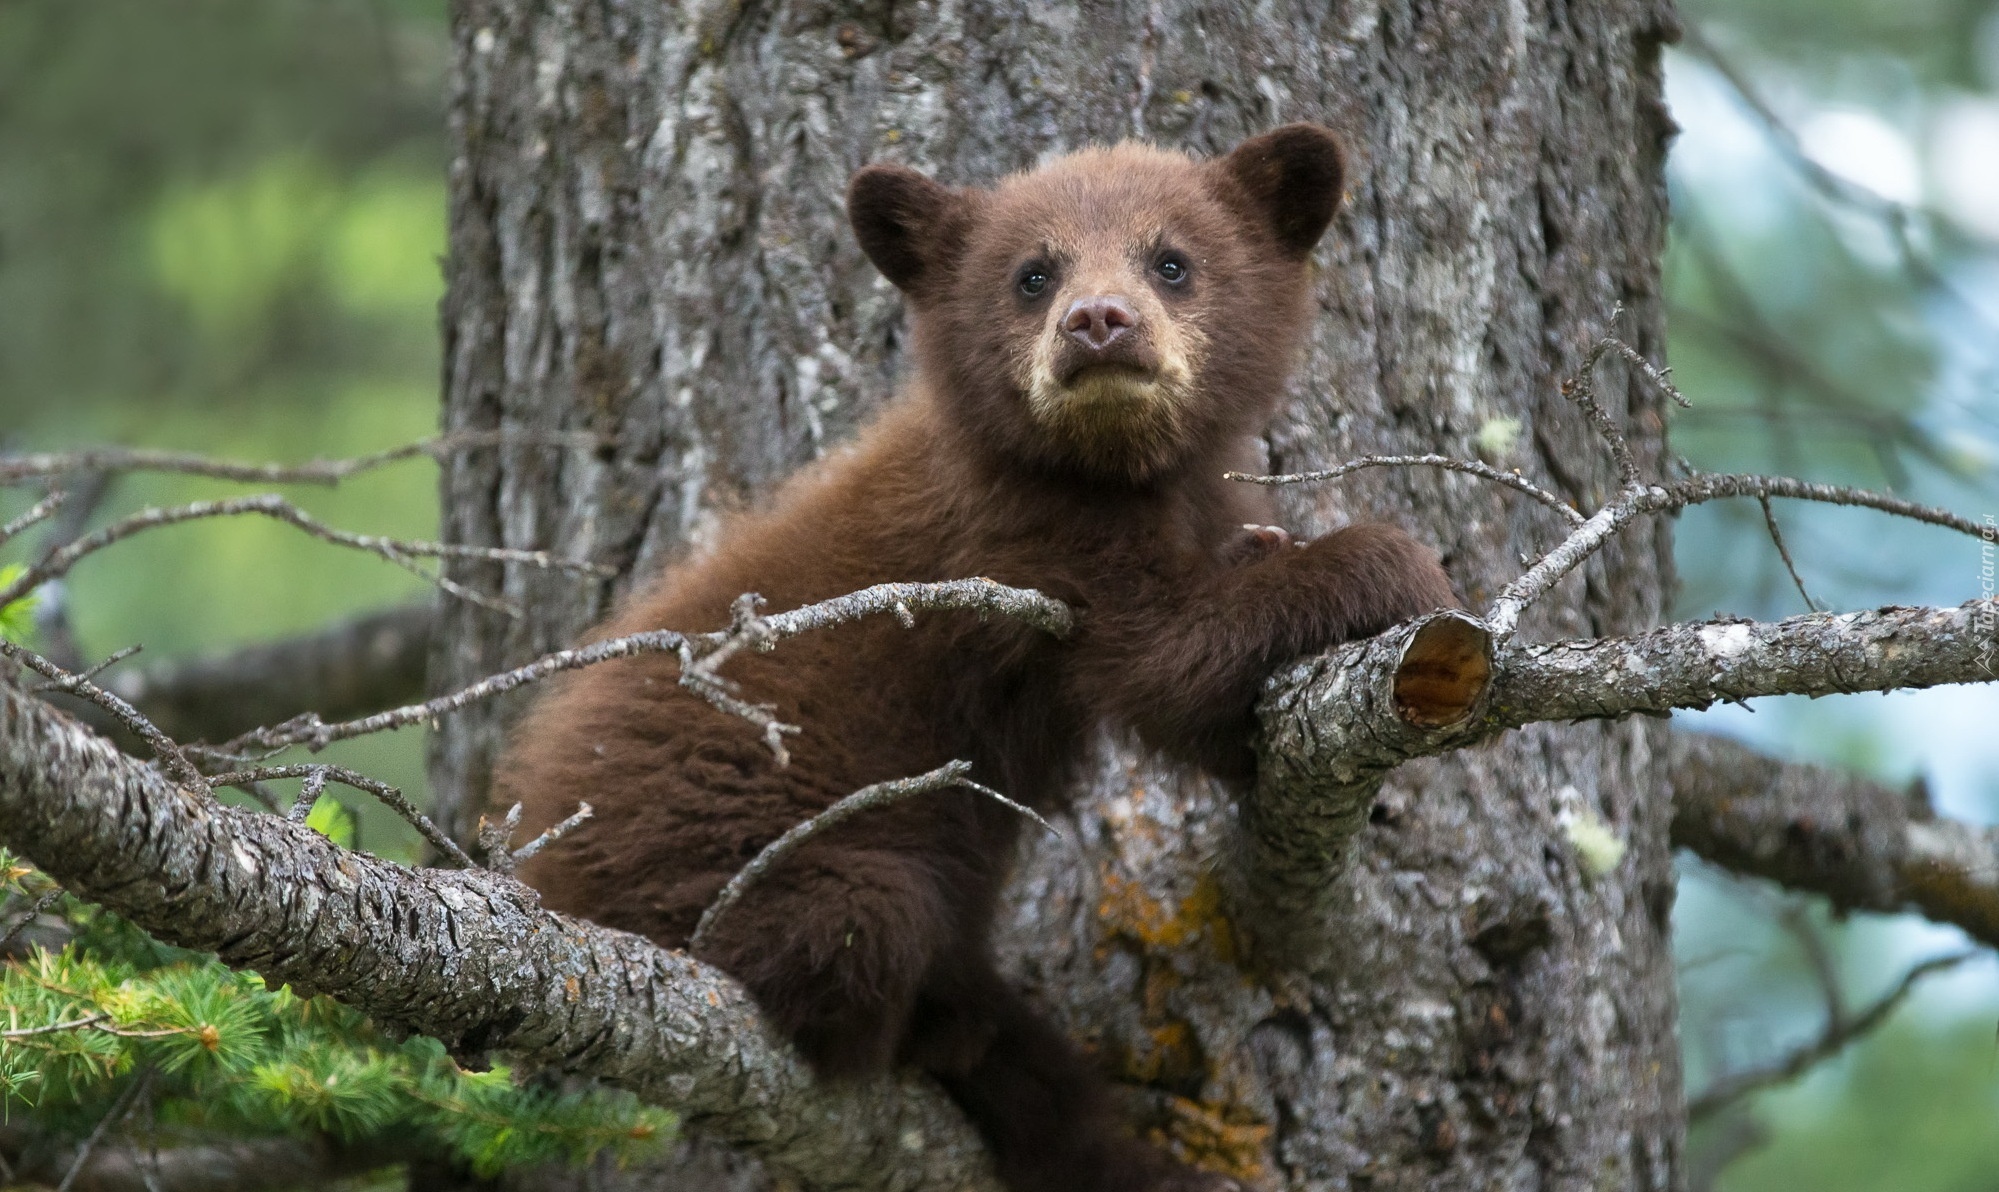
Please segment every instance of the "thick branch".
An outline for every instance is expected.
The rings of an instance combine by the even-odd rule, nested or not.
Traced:
[[[1999,604],[1987,599],[1950,608],[1888,607],[1863,612],[1811,614],[1772,622],[1728,621],[1678,624],[1633,637],[1527,645],[1504,652],[1496,677],[1489,723],[1494,729],[1550,720],[1598,718],[1709,707],[1715,703],[1782,694],[1824,695],[1994,681],[1999,675]]]
[[[1339,877],[1386,773],[1409,758],[1442,751],[1462,733],[1491,682],[1491,638],[1484,625],[1466,614],[1445,613],[1393,628],[1380,636],[1306,662],[1272,682],[1261,707],[1257,786],[1240,809],[1237,838],[1246,923],[1255,922],[1258,949],[1271,959],[1303,960],[1317,939],[1339,889]]]
[[[427,602],[366,614],[299,637],[249,646],[219,656],[174,662],[122,672],[103,686],[130,702],[175,740],[221,742],[261,725],[279,723],[312,710],[334,720],[369,714],[413,700],[422,694],[430,636],[437,614]],[[96,728],[109,721],[93,710],[82,713]]]
[[[1657,714],[1768,695],[1874,691],[1993,680],[1999,637],[1999,605],[1984,599],[1954,608],[1887,608],[1860,613],[1808,615],[1771,623],[1717,622],[1674,625],[1633,637],[1510,646],[1494,651],[1494,631],[1464,613],[1437,614],[1303,663],[1273,679],[1263,701],[1259,780],[1239,819],[1246,888],[1264,947],[1300,960],[1317,939],[1336,895],[1338,877],[1383,777],[1401,762],[1460,748],[1528,723]],[[1999,882],[1999,870],[1987,856],[1985,886]]]
[[[1672,841],[1723,869],[1825,896],[1837,909],[1885,912],[1915,911],[1936,922],[1953,924],[1984,944],[1999,946],[1999,831],[1936,818],[1919,790],[1898,791],[1856,774],[1771,759],[1733,741],[1683,732],[1673,736],[1660,768],[1671,784],[1674,812]]]
[[[692,1125],[761,1156],[770,1166],[817,1189],[993,1188],[977,1140],[937,1090],[911,1079],[827,1088],[762,1028],[753,1002],[723,974],[644,940],[543,912],[529,889],[491,872],[413,870],[339,848],[320,835],[282,818],[226,807],[188,793],[15,687],[0,682],[0,841],[24,854],[75,894],[100,902],[159,937],[309,992],[328,993],[387,1023],[442,1039],[461,1052],[506,1051],[528,1062],[592,1075],[682,1112]]]
[[[71,1186],[73,1192],[259,1192],[318,1187],[396,1163],[408,1156],[393,1151],[341,1146],[323,1138],[303,1139],[283,1137],[157,1148],[131,1143],[94,1149]],[[63,1178],[74,1162],[76,1148],[51,1144],[17,1123],[0,1127],[0,1157],[6,1157],[19,1181],[51,1186]]]

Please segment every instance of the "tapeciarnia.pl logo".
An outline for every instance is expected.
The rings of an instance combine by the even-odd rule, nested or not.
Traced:
[[[1979,580],[1981,596],[1986,606],[1974,618],[1975,629],[1986,642],[1980,659],[1981,665],[1988,675],[1999,675],[1994,669],[1995,659],[1999,657],[1999,516],[1985,514],[1981,528],[1981,566]]]

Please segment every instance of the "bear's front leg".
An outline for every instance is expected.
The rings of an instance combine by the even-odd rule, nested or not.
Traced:
[[[1250,745],[1255,697],[1271,670],[1294,658],[1371,635],[1417,615],[1459,605],[1434,551],[1392,525],[1353,525],[1293,549],[1278,535],[1252,528],[1227,552],[1233,563],[1182,590],[1170,587],[1125,605],[1103,601],[1079,646],[1077,674],[1083,697],[1113,720],[1135,729],[1148,746],[1199,765],[1224,781],[1247,782],[1255,775]]]
[[[905,854],[884,849],[846,847],[814,841],[781,861],[720,919],[700,955],[741,981],[776,1027],[787,1034],[821,1077],[866,1076],[887,1070],[893,1062],[920,985],[935,956],[949,946],[953,919],[935,874]]]

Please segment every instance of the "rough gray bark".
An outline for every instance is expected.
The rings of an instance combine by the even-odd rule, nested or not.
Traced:
[[[901,359],[898,303],[853,247],[839,205],[845,176],[872,158],[905,159],[954,182],[978,182],[1077,144],[1138,134],[1208,153],[1285,119],[1318,119],[1347,130],[1357,153],[1352,201],[1322,251],[1321,316],[1287,410],[1269,435],[1272,470],[1301,471],[1370,452],[1474,454],[1522,471],[1588,509],[1619,482],[1587,422],[1559,393],[1620,299],[1630,312],[1623,336],[1659,359],[1658,262],[1664,227],[1659,49],[1675,22],[1663,0],[1201,5],[1184,0],[1094,4],[595,3],[462,0],[457,4],[446,428],[594,431],[610,445],[593,455],[519,448],[452,463],[444,484],[448,538],[473,544],[552,545],[642,573],[705,535],[712,521],[842,438],[884,400]],[[1667,924],[1672,895],[1666,806],[1649,725],[1525,729],[1483,750],[1399,770],[1361,837],[1326,960],[1304,973],[1244,970],[1211,876],[1233,812],[1211,787],[1109,752],[1066,844],[1033,847],[1015,889],[1009,948],[1016,975],[1128,1083],[1151,1128],[1198,1159],[1294,1188],[1672,1188],[1680,1182],[1680,1100]],[[1439,546],[1477,606],[1567,528],[1555,513],[1458,474],[1382,471],[1287,497],[1293,531],[1319,532],[1352,514],[1398,517]],[[431,681],[449,687],[567,642],[608,608],[618,586],[514,568],[464,568],[531,611],[517,622],[459,605],[447,610]],[[1666,532],[1643,523],[1565,582],[1527,619],[1524,634],[1618,635],[1654,624],[1671,584]],[[459,714],[437,735],[433,775],[461,832],[483,791],[508,710]],[[1661,461],[1661,411],[1612,361],[1598,392],[1648,470]],[[1558,816],[1585,807],[1630,845],[1622,865],[1592,880],[1560,846]]]
[[[1822,894],[1837,908],[1891,913],[1912,910],[1940,923],[1952,923],[1983,943],[1999,946],[1999,830],[1937,819],[1921,785],[1900,792],[1859,776],[1812,766],[1785,765],[1725,739],[1676,733],[1665,758],[1674,804],[1673,841],[1732,873],[1771,879],[1790,888]]]
[[[1339,880],[1385,775],[1409,760],[1466,748],[1505,730],[1539,722],[1654,716],[1782,691],[1830,694],[1992,681],[1993,626],[1999,609],[1987,598],[1953,608],[1887,608],[1848,614],[1819,613],[1767,623],[1739,620],[1677,624],[1636,635],[1496,648],[1486,624],[1460,613],[1433,615],[1303,663],[1273,678],[1261,709],[1258,781],[1238,820],[1247,900],[1234,909],[1256,924],[1253,934],[1298,963],[1309,963],[1341,901]],[[1796,871],[1785,884],[1833,894],[1836,902],[1871,896],[1870,909],[1895,909],[1890,896],[1947,859],[1943,837],[1928,845],[1879,812],[1879,795],[1863,805],[1859,795],[1828,799],[1813,785],[1823,772],[1766,760],[1743,768],[1722,787],[1750,801],[1738,812],[1716,790],[1724,771],[1711,761],[1722,745],[1671,735],[1663,770],[1684,800],[1675,803],[1674,840],[1741,873],[1766,874],[1787,858]],[[1844,859],[1795,855],[1772,836],[1774,826],[1814,805],[1819,817],[1848,813],[1853,851]],[[1952,824],[1943,829],[1953,850],[1960,848],[1966,830]],[[1849,777],[1834,792],[1879,789]],[[1980,908],[1989,905],[1990,881],[1979,884]]]
[[[555,916],[520,882],[485,870],[412,870],[340,847],[289,819],[217,804],[119,752],[107,741],[0,678],[0,838],[77,896],[100,903],[158,937],[292,986],[300,995],[328,994],[391,1026],[436,1037],[464,1056],[502,1050],[534,1066],[569,1067],[682,1111],[689,1123],[726,1142],[751,1147],[778,1174],[810,1175],[813,1187],[888,1192],[936,1186],[995,1192],[979,1142],[941,1092],[910,1077],[866,1090],[820,1086],[784,1043],[763,1031],[749,997],[722,973],[634,936]]]
[[[693,1127],[740,1146],[812,1188],[987,1187],[977,1144],[934,1090],[915,1079],[820,1087],[758,1024],[754,1008],[723,975],[642,940],[541,912],[531,891],[498,872],[413,870],[341,849],[289,819],[218,806],[201,785],[175,786],[163,765],[145,766],[0,678],[0,842],[25,854],[78,896],[101,902],[163,939],[351,1003],[392,1027],[434,1035],[465,1053],[492,1049],[611,1082],[681,1109]],[[1354,840],[1352,799],[1315,819],[1319,793],[1378,786],[1380,770],[1408,758],[1466,747],[1511,725],[1544,717],[1607,717],[1733,694],[1914,685],[1983,673],[1967,646],[1988,644],[1989,599],[1957,608],[1800,617],[1773,625],[1677,626],[1638,636],[1488,651],[1472,618],[1444,613],[1304,664],[1274,683],[1264,720],[1284,771],[1261,782],[1244,824],[1290,817],[1299,838],[1265,850],[1292,881],[1250,890],[1273,905],[1224,905],[1212,884],[1171,909],[1111,880],[1097,915],[1120,918],[1137,939],[1174,947],[1196,938],[1278,991],[1326,968],[1317,950],[1271,954],[1267,921],[1295,896],[1324,907]],[[1869,784],[1827,776],[1758,759],[1722,742],[1674,738],[1666,748],[1679,799],[1674,835],[1739,868],[1828,892],[1840,905],[1892,910],[1906,903],[1990,939],[1999,914],[1992,831],[1930,821],[1923,806]],[[646,1172],[656,1186],[753,1188],[756,1175],[707,1155],[681,1156]],[[1198,1117],[1198,1106],[1172,1104],[1189,1131],[1246,1170],[1264,1136],[1254,1123]],[[181,1166],[200,1177],[234,1164],[246,1181],[290,1154],[190,1150]],[[613,1173],[512,1172],[507,1188],[600,1187]],[[1622,846],[1576,846],[1592,881],[1618,870]],[[1835,1020],[1814,1055],[1887,1013],[1901,993],[1848,1023]],[[1481,952],[1534,948],[1535,939],[1480,935]],[[441,1188],[452,1175],[413,1163],[411,1187]],[[1742,1074],[1745,1088],[1802,1069],[1808,1055],[1767,1072]],[[857,801],[923,780],[857,792]]]

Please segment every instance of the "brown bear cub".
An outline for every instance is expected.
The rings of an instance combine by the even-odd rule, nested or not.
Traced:
[[[681,947],[722,886],[777,835],[860,787],[969,759],[973,777],[1036,809],[1058,808],[1095,732],[1106,725],[1237,785],[1253,778],[1252,706],[1262,680],[1283,662],[1455,602],[1434,553],[1388,525],[1355,525],[1293,549],[1276,531],[1260,490],[1228,482],[1281,397],[1311,311],[1308,257],[1339,205],[1344,171],[1339,143],[1323,128],[1291,124],[1208,162],[1137,144],[1082,151],[984,190],[948,188],[899,165],[867,166],[850,183],[848,214],[865,253],[909,301],[915,368],[904,393],[850,446],[790,480],[765,511],[732,522],[714,552],[672,568],[597,633],[722,628],[738,593],[761,592],[773,613],[885,582],[984,577],[1058,597],[1078,614],[1068,639],[972,613],[924,613],[913,630],[882,616],[732,659],[728,675],[803,731],[780,768],[755,729],[680,687],[671,656],[635,657],[578,673],[537,707],[497,771],[499,804],[523,801],[536,831],[589,800],[596,816],[526,867],[550,907]],[[983,1133],[1010,1188],[1025,1192],[1226,1188],[1230,1182],[1182,1167],[1120,1131],[1100,1077],[996,973],[988,936],[1023,817],[973,792],[946,789],[862,814],[787,855],[718,923],[701,956],[737,977],[825,1077],[865,1074],[910,1062],[935,1075]]]

